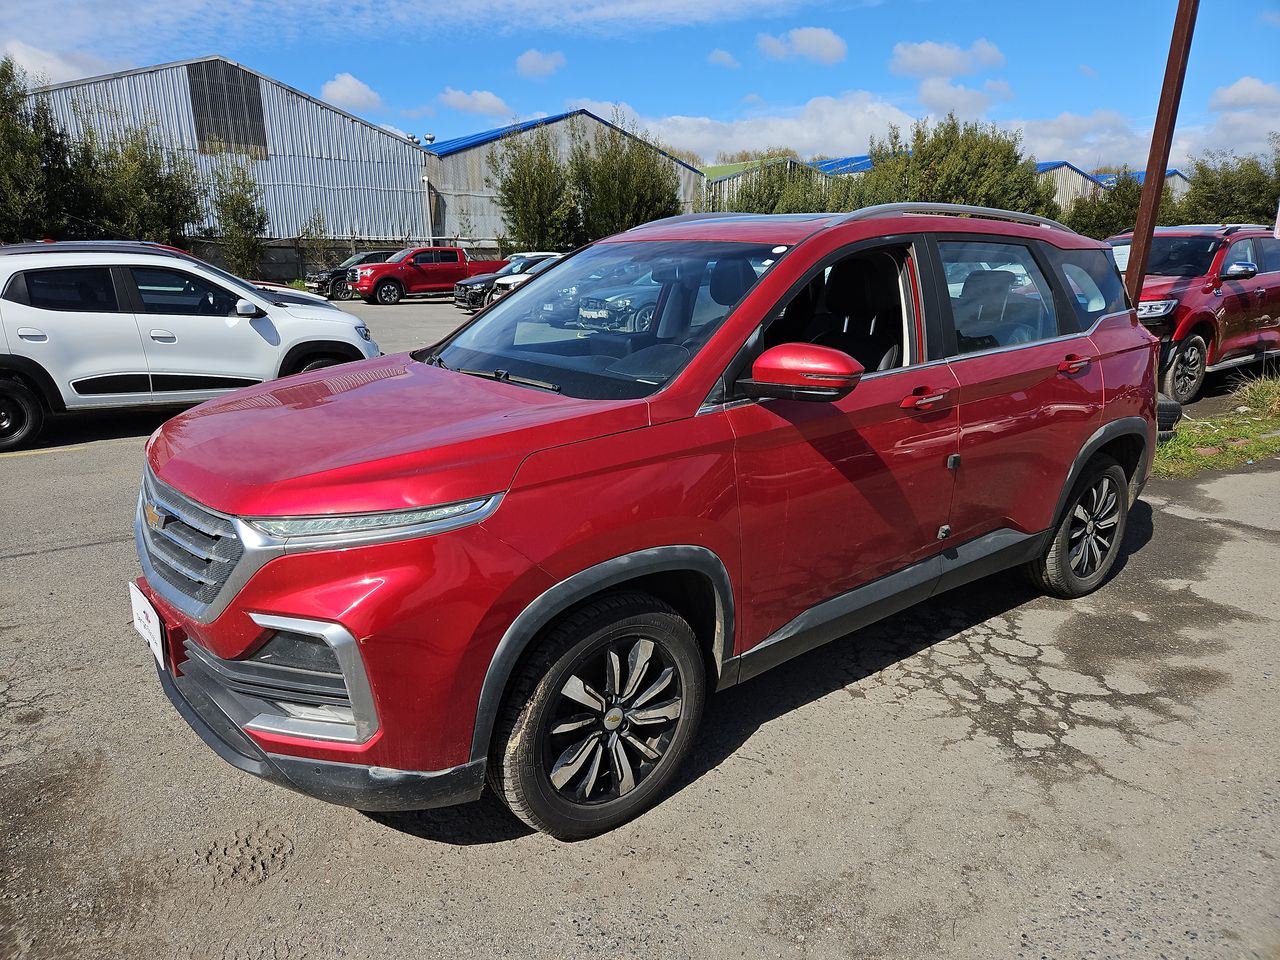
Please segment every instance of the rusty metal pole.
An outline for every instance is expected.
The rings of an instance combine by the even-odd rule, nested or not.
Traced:
[[[1198,8],[1198,0],[1179,0],[1163,85],[1159,102],[1137,219],[1125,276],[1130,299],[1137,304],[1142,287],[1151,243],[1159,209]]]

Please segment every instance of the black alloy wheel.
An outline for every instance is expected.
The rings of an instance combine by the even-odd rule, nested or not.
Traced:
[[[35,440],[42,428],[44,420],[44,410],[38,397],[24,385],[16,380],[0,378],[0,451],[15,449]]]
[[[354,292],[350,284],[345,279],[339,278],[331,281],[329,295],[329,300],[344,301],[352,300],[354,296]]]
[[[403,291],[399,284],[394,281],[384,281],[375,288],[375,294],[377,302],[382,305],[395,305],[399,303],[403,295]]]
[[[1181,404],[1189,404],[1197,398],[1203,385],[1207,366],[1207,345],[1200,335],[1192,335],[1174,345],[1173,352],[1163,378],[1162,391]]]
[[[1082,597],[1101,585],[1117,560],[1124,535],[1129,505],[1129,479],[1123,468],[1113,458],[1099,454],[1086,467],[1073,487],[1065,508],[1051,539],[1041,556],[1027,564],[1026,570],[1033,583],[1046,593],[1066,599]]]
[[[562,839],[579,839],[607,831],[635,817],[660,797],[691,748],[705,698],[704,667],[696,639],[687,622],[673,608],[646,593],[606,594],[582,605],[552,624],[514,677],[495,731],[489,769],[490,784],[513,812],[531,826]]]

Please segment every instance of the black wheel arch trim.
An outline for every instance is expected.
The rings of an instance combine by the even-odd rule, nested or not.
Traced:
[[[1060,493],[1053,517],[1054,529],[1061,518],[1071,492],[1086,465],[1102,447],[1119,438],[1130,436],[1137,438],[1142,445],[1136,472],[1130,480],[1131,501],[1136,498],[1147,480],[1154,451],[1149,436],[1150,425],[1145,418],[1133,416],[1115,420],[1103,425],[1085,443],[1076,457]]]
[[[578,572],[550,587],[531,602],[507,628],[490,659],[480,693],[472,739],[471,758],[472,762],[487,758],[494,726],[510,679],[524,653],[539,634],[553,619],[573,606],[610,588],[641,577],[658,573],[691,572],[705,576],[711,584],[716,602],[716,617],[712,651],[721,686],[726,685],[723,673],[727,666],[736,669],[737,663],[733,658],[734,605],[731,581],[726,566],[717,554],[704,547],[692,545],[672,545],[644,549],[607,560]]]
[[[28,358],[16,355],[0,354],[0,376],[11,373],[16,373],[26,377],[36,388],[36,392],[50,412],[66,412],[65,403],[55,381],[40,364]]]
[[[321,355],[336,355],[345,357],[348,362],[363,359],[363,355],[354,345],[340,341],[331,341],[317,340],[297,344],[289,349],[277,370],[277,377],[285,376],[294,371],[302,357],[314,354]]]

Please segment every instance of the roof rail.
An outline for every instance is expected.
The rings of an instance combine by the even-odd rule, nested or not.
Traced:
[[[960,204],[917,202],[902,202],[874,205],[853,211],[840,218],[840,222],[849,222],[901,214],[913,214],[959,216],[965,215],[990,219],[998,219],[1075,233],[1072,229],[1055,220],[1029,214],[979,206]]]
[[[108,240],[88,241],[70,241],[42,242],[27,242],[8,245],[0,245],[0,256],[27,254],[70,253],[128,253],[175,257],[181,259],[190,258],[190,255],[165,246],[144,241],[112,241]]]
[[[1269,226],[1257,224],[1232,224],[1224,226],[1227,227],[1223,231],[1223,236],[1228,236],[1242,230],[1269,230],[1273,229]]]

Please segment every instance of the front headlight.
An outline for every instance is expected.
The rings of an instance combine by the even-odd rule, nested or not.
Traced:
[[[608,306],[624,310],[629,309],[632,304],[632,300],[628,298],[622,298],[609,301]]]
[[[417,536],[443,532],[486,519],[496,508],[501,495],[486,497],[444,505],[383,512],[320,516],[276,518],[247,518],[245,522],[269,536],[280,539],[358,536],[385,532],[401,536]]]
[[[373,272],[372,268],[358,268],[356,272],[358,277],[366,277],[371,276]]]
[[[1155,319],[1165,317],[1172,313],[1177,306],[1179,301],[1175,299],[1140,301],[1137,307],[1137,315],[1140,320]]]
[[[368,327],[364,325],[358,325],[354,328],[357,335],[367,342],[372,342],[372,338],[371,333]]]

